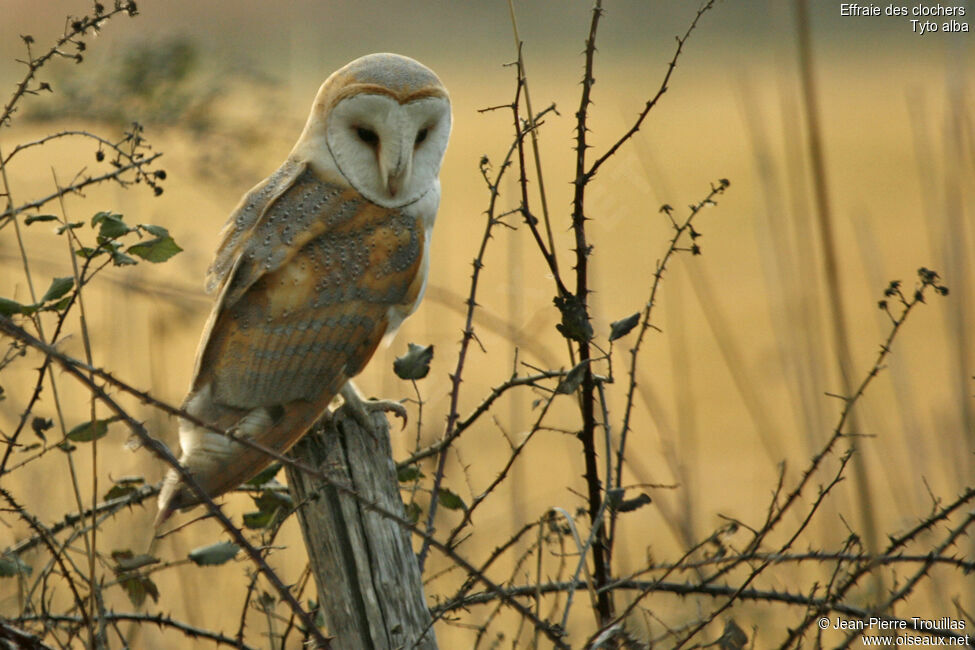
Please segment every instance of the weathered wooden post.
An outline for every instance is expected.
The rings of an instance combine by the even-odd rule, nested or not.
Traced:
[[[377,513],[349,494],[345,494],[321,480],[287,467],[288,482],[296,503],[307,501],[298,511],[299,521],[313,571],[333,647],[340,650],[416,648],[425,650],[437,648],[417,562],[409,532],[397,523]],[[340,408],[332,419],[322,422],[293,449],[294,456],[302,462],[320,469],[331,481],[351,488],[367,502],[375,504],[390,512],[401,513],[403,509],[395,468],[391,455],[388,423],[383,413],[372,414],[373,430],[367,430]]]

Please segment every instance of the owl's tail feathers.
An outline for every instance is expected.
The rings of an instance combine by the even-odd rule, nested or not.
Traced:
[[[183,498],[180,493],[180,479],[179,475],[175,469],[170,468],[164,478],[158,499],[158,512],[153,524],[154,534],[153,540],[160,528],[179,507]]]
[[[180,462],[190,473],[209,497],[215,498],[247,481],[275,460],[273,455],[233,440],[227,436],[203,429],[185,421],[181,421],[180,438],[183,451]],[[327,410],[330,399],[315,403],[299,399],[282,407],[273,409],[259,408],[250,411],[233,426],[237,436],[253,440],[261,446],[278,454],[284,453],[298,441]],[[181,480],[178,472],[171,468],[164,479],[158,500],[159,509],[155,522],[157,528],[178,510],[186,510],[200,504],[201,500]]]

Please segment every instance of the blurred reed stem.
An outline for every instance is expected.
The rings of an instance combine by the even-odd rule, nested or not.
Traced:
[[[829,299],[828,304],[833,334],[833,341],[838,362],[842,395],[848,399],[852,394],[852,360],[847,333],[846,316],[839,274],[840,267],[834,233],[834,226],[829,193],[813,59],[810,19],[807,0],[797,0],[797,16],[799,67],[803,105],[803,116],[806,122],[808,151],[812,175],[817,224],[822,247],[822,261]],[[872,553],[879,549],[878,532],[871,492],[870,476],[862,454],[854,452],[852,477],[855,485],[854,490],[863,529],[863,536],[867,550]],[[859,418],[854,411],[850,416],[847,430],[853,433],[861,433]],[[882,592],[881,577],[875,574],[878,593]],[[858,446],[855,438],[850,438],[850,445],[854,450]]]

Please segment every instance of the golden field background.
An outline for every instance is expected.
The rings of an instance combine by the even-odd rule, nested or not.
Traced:
[[[678,257],[666,275],[655,322],[664,332],[648,334],[638,379],[642,392],[630,445],[629,483],[673,486],[649,490],[655,503],[620,521],[626,541],[616,550],[617,572],[679,557],[687,540],[699,541],[731,518],[756,526],[763,520],[782,463],[792,484],[838,419],[841,392],[826,305],[839,298],[847,310],[855,381],[870,368],[890,321],[875,305],[889,279],[911,284],[920,265],[939,271],[952,292],[912,314],[890,362],[859,406],[867,494],[847,479],[803,539],[810,548],[835,548],[870,516],[883,539],[928,515],[934,498],[950,501],[975,478],[975,120],[971,34],[915,36],[902,18],[840,18],[837,2],[812,3],[815,66],[843,295],[826,294],[811,191],[791,5],[757,1],[718,3],[692,35],[667,92],[639,135],[602,169],[590,191],[587,210],[594,253],[594,327],[605,338],[610,323],[641,309],[670,232],[659,205],[685,206],[702,198],[718,177],[731,179],[729,191],[696,222],[704,255]],[[389,348],[378,353],[358,383],[366,392],[392,398],[412,397],[412,388],[389,371],[408,341],[436,345],[432,372],[420,385],[426,403],[421,438],[429,444],[442,432],[471,266],[483,229],[488,196],[477,167],[482,154],[499,163],[511,139],[510,113],[477,110],[510,101],[514,88],[513,41],[504,2],[167,3],[144,0],[137,19],[115,18],[93,42],[85,64],[58,63],[50,74],[95,75],[136,43],[186,39],[202,52],[200,80],[215,71],[238,79],[214,105],[220,120],[197,134],[178,124],[144,124],[168,174],[164,195],[107,187],[67,200],[68,218],[79,221],[107,208],[124,214],[129,222],[165,225],[186,251],[163,266],[109,271],[86,292],[97,365],[173,404],[182,400],[208,304],[201,281],[224,220],[242,193],[277,167],[291,149],[320,81],[348,60],[372,51],[394,51],[415,57],[437,71],[452,95],[455,127],[441,176],[443,197],[434,239],[428,297]],[[488,251],[475,322],[484,351],[474,345],[464,379],[460,413],[466,414],[511,373],[516,342],[520,360],[547,367],[569,366],[552,302],[554,287],[524,230],[498,229]],[[561,115],[548,117],[540,134],[544,172],[564,270],[570,266],[569,214],[572,132],[590,4],[515,3],[535,110],[555,102]],[[623,133],[658,83],[697,5],[677,2],[609,2],[600,31],[591,127],[597,155]],[[468,558],[482,558],[514,531],[556,505],[571,511],[582,505],[582,453],[574,436],[543,431],[515,467],[513,479],[474,518],[474,536],[459,549]],[[213,569],[179,568],[156,575],[162,598],[150,607],[204,628],[236,631],[247,577],[244,562]],[[468,500],[492,480],[509,453],[502,429],[515,439],[532,420],[529,394],[503,401],[463,439],[448,466],[446,485]],[[21,72],[13,60],[23,54],[20,33],[46,44],[60,34],[64,15],[88,10],[82,2],[4,0],[0,25],[0,96],[5,102]],[[55,451],[3,478],[3,484],[43,521],[54,522],[74,508],[63,453]],[[55,145],[18,157],[8,170],[15,204],[53,192],[52,166],[62,181],[95,162],[90,144]],[[902,616],[956,616],[952,598],[972,604],[974,581],[958,572],[936,572]],[[99,443],[99,486],[129,474],[157,481],[164,471],[146,452],[127,453],[121,426]],[[69,271],[64,244],[40,224],[30,229],[28,244],[39,287]],[[63,127],[121,134],[121,126],[67,118],[41,123],[21,113],[0,135],[1,151]],[[768,605],[731,612],[759,646],[781,636],[802,612]],[[153,507],[123,512],[104,526],[100,547],[141,549],[148,541]],[[36,357],[1,375],[0,431],[13,427],[33,385]],[[0,231],[0,296],[29,301],[10,228]],[[298,528],[290,521],[270,559],[287,583],[296,580],[306,562]],[[800,590],[828,578],[829,566],[809,564],[763,576],[763,588]],[[205,521],[167,539],[158,552],[168,560],[222,537],[216,525]],[[65,376],[58,382],[70,426],[88,418],[87,397]],[[612,406],[618,427],[629,337],[617,342]],[[175,447],[175,423],[129,401],[159,437]],[[441,648],[468,647],[470,631],[439,625]],[[548,426],[570,430],[577,424],[577,409],[565,398]],[[0,548],[28,534],[16,518],[2,516]],[[146,628],[136,647],[170,647],[177,635]],[[646,606],[672,615],[691,602],[658,594]],[[92,493],[89,451],[75,453],[83,495]],[[0,581],[0,616],[17,610],[17,590]],[[401,459],[414,444],[413,420],[407,432],[393,437],[394,455]],[[427,594],[448,593],[459,577],[447,574],[428,584]],[[250,509],[249,498],[234,495],[226,508],[236,517]],[[260,646],[263,621],[251,612],[249,641]],[[580,601],[569,632],[592,626]],[[27,99],[24,105],[57,101],[58,84],[53,95]],[[434,577],[448,564],[435,557],[426,572]],[[503,204],[516,206],[516,188],[509,182]],[[61,346],[81,358],[79,336]],[[458,520],[441,509],[441,533]],[[53,404],[45,397],[37,413],[53,417]],[[958,554],[973,557],[969,539]],[[129,607],[118,593],[113,607]]]

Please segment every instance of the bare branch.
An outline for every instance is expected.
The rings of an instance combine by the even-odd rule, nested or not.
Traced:
[[[602,155],[593,163],[585,173],[586,181],[591,180],[601,166],[609,159],[631,138],[638,132],[649,113],[668,89],[669,82],[685,43],[696,27],[698,22],[704,13],[713,7],[715,0],[709,0],[699,8],[695,17],[683,36],[677,38],[677,47],[658,90],[646,103],[633,126],[622,136]]]

